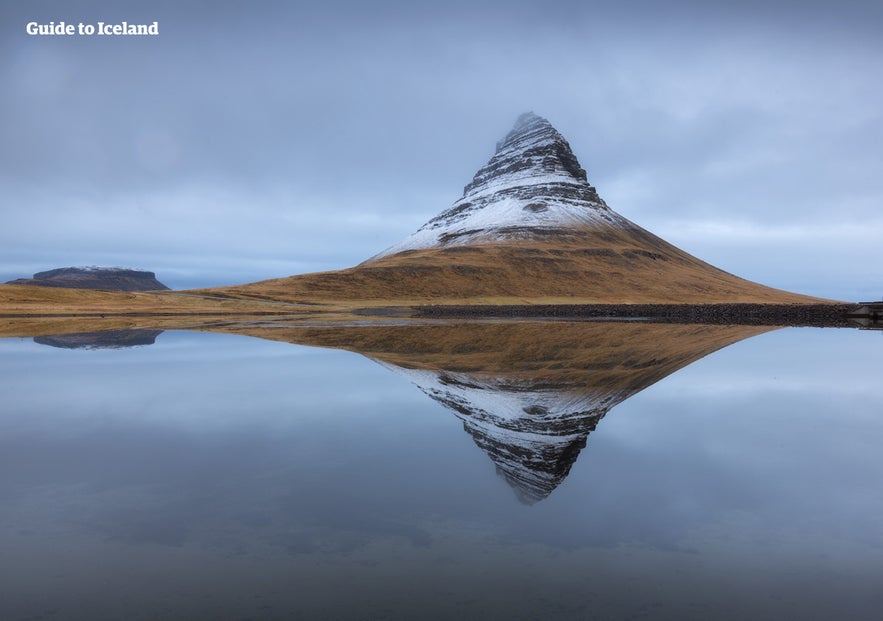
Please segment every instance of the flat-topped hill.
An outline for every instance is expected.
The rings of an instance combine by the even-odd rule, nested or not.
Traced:
[[[6,284],[85,289],[120,291],[144,291],[169,290],[167,286],[157,280],[154,272],[112,267],[64,267],[36,273],[30,278],[15,279]]]

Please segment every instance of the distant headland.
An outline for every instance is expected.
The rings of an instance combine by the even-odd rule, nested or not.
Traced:
[[[169,290],[167,286],[157,280],[154,272],[114,267],[104,267],[91,266],[87,267],[66,267],[35,273],[32,278],[24,278],[10,281],[6,284],[26,285],[83,289],[91,289],[121,291],[144,291]]]

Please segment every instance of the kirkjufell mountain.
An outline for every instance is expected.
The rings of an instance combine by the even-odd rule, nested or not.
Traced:
[[[641,323],[551,322],[449,323],[383,326],[373,325],[345,325],[329,327],[290,326],[270,321],[263,326],[253,322],[248,327],[228,325],[211,329],[305,345],[345,349],[362,354],[408,380],[458,418],[473,442],[489,456],[499,476],[510,486],[520,502],[531,505],[544,499],[565,480],[592,432],[613,407],[679,369],[729,344],[775,329],[767,326],[725,326]]]
[[[597,193],[564,137],[545,119],[530,112],[519,117],[514,127],[497,146],[496,152],[465,187],[462,197],[407,238],[351,269],[301,275],[209,291],[230,297],[292,301],[356,301],[369,304],[395,303],[523,303],[530,300],[552,303],[814,303],[822,300],[771,288],[739,278],[691,256],[613,211]]]

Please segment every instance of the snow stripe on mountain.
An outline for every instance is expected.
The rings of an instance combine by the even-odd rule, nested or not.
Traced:
[[[586,175],[565,139],[548,121],[532,113],[527,113],[519,117],[514,128],[497,146],[496,153],[465,188],[463,196],[450,208],[428,222],[411,236],[375,256],[372,260],[407,250],[526,238],[540,234],[573,227],[606,225],[621,226],[630,223],[610,209],[587,180]]]

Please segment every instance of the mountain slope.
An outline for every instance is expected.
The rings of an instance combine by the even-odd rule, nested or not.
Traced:
[[[566,140],[546,120],[530,113],[521,116],[513,129],[497,146],[496,153],[465,188],[462,198],[410,236],[354,268],[332,272],[301,275],[212,291],[233,297],[288,300],[352,300],[367,303],[521,302],[533,300],[596,303],[703,303],[726,302],[807,303],[820,300],[759,285],[720,270],[684,252],[611,210],[592,187]]]

